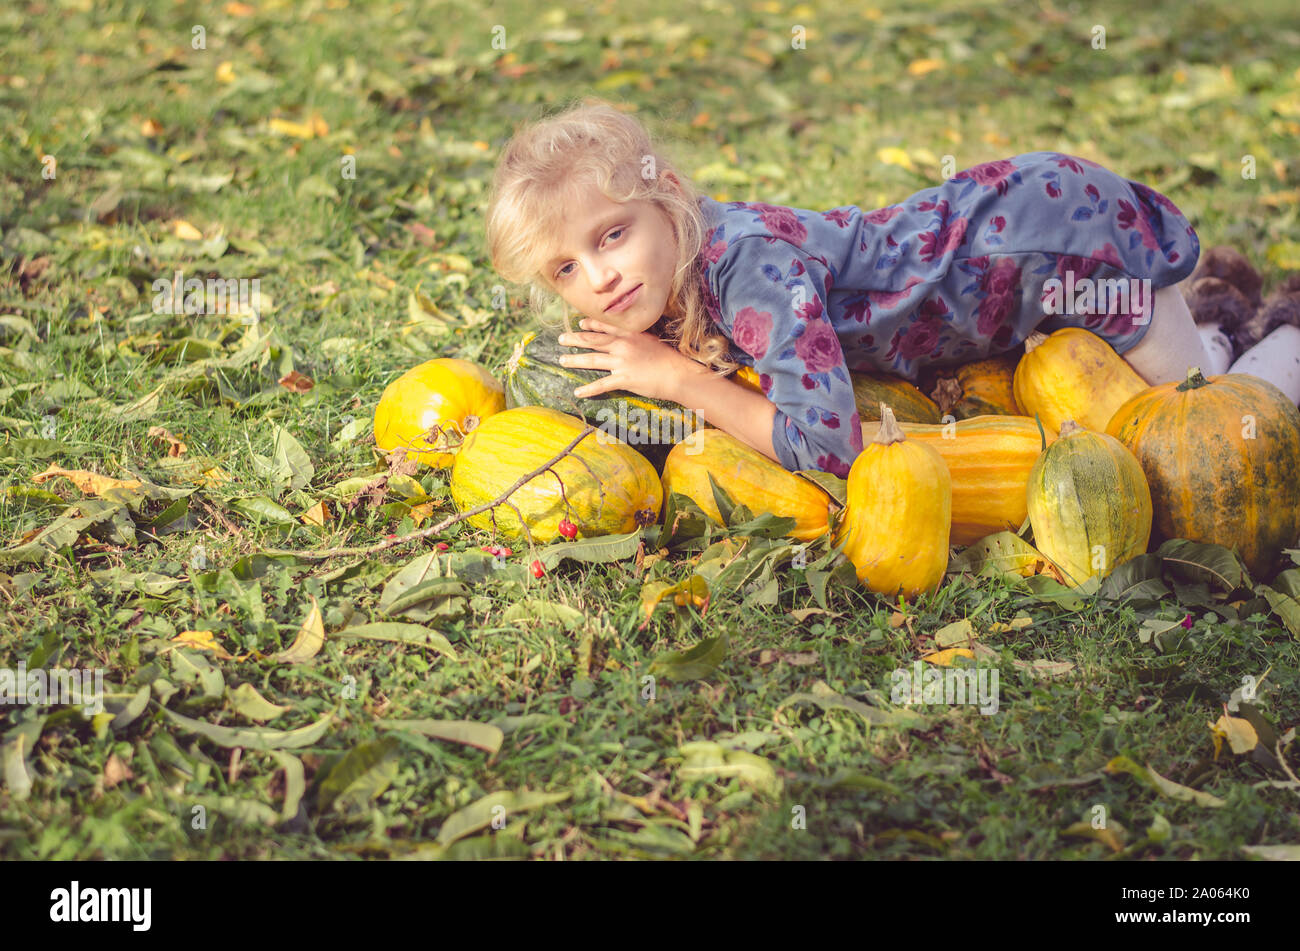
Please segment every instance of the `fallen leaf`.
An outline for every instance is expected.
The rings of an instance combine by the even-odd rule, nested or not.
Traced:
[[[929,663],[946,667],[953,666],[954,660],[959,657],[975,660],[975,654],[968,648],[951,648],[923,655],[921,659]]]
[[[172,638],[170,642],[179,647],[183,647],[210,652],[215,656],[221,659],[234,659],[232,655],[216,642],[214,632],[207,630],[186,630]]]
[[[1253,725],[1246,719],[1230,716],[1225,712],[1217,721],[1208,725],[1213,737],[1215,749],[1214,759],[1217,760],[1220,753],[1223,740],[1227,741],[1232,752],[1238,754],[1249,752],[1257,747],[1259,743],[1258,735]]]
[[[103,779],[105,788],[112,788],[125,780],[133,778],[134,775],[128,766],[114,753],[109,756],[104,768]]]
[[[909,75],[920,76],[936,70],[942,69],[945,65],[944,61],[936,59],[926,58],[915,60],[908,64],[907,69]]]
[[[316,135],[315,127],[309,123],[300,123],[278,118],[273,118],[268,121],[268,126],[272,132],[281,135],[306,140],[313,139]]]
[[[319,501],[309,509],[301,516],[301,520],[306,524],[314,525],[322,527],[329,521],[331,517],[328,507],[324,501]]]
[[[1142,766],[1125,756],[1117,756],[1110,760],[1103,769],[1109,773],[1126,772],[1150,786],[1161,794],[1177,800],[1194,802],[1199,805],[1218,807],[1226,805],[1226,801],[1211,794],[1176,783],[1163,777],[1148,766]]]
[[[317,600],[314,596],[310,596],[312,604],[312,608],[303,623],[292,645],[287,649],[270,656],[268,659],[274,662],[294,664],[302,663],[316,656],[324,644],[325,636],[321,614]]]
[[[159,135],[163,132],[163,127],[155,118],[148,118],[141,123],[140,129],[141,135],[147,138],[155,137]]]
[[[187,221],[182,219],[177,219],[172,222],[172,230],[175,236],[183,240],[194,241],[202,241],[204,236],[201,231]]]
[[[161,426],[152,426],[148,430],[146,435],[164,440],[168,445],[167,457],[180,457],[186,453],[188,447],[185,443]]]
[[[1108,820],[1104,828],[1095,828],[1090,821],[1083,821],[1075,822],[1060,833],[1066,836],[1086,838],[1102,843],[1115,852],[1122,851],[1128,833],[1121,824],[1114,820]]]
[[[31,477],[33,482],[41,484],[50,479],[61,476],[70,479],[83,494],[102,495],[105,491],[113,489],[129,489],[140,488],[143,484],[138,480],[120,480],[83,470],[66,470],[52,464],[47,470]]]
[[[278,383],[292,392],[300,393],[310,391],[314,386],[314,380],[302,374],[294,370],[279,379]]]

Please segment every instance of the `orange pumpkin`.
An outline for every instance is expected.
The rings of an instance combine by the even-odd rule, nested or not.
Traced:
[[[1264,380],[1246,374],[1204,375],[1194,367],[1184,382],[1162,384],[1143,391],[1127,401],[1113,414],[1106,431],[1135,453],[1150,485],[1156,534],[1163,538],[1183,538],[1235,548],[1254,577],[1266,576],[1275,565],[1282,549],[1296,547],[1300,531],[1300,412],[1282,391]]]

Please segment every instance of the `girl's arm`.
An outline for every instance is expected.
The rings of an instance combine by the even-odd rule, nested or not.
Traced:
[[[675,392],[669,398],[687,408],[695,411],[702,420],[728,433],[776,462],[780,461],[773,446],[772,433],[777,407],[764,396],[719,375],[702,364],[692,360],[684,372],[673,381]]]
[[[720,330],[753,359],[764,393],[747,395],[739,385],[723,380],[698,382],[700,396],[688,391],[681,394],[687,406],[702,405],[707,420],[770,456],[787,470],[821,470],[846,478],[852,462],[862,450],[862,432],[850,373],[825,305],[835,280],[826,261],[780,236],[744,235],[730,242],[709,272],[721,312],[716,318]]]

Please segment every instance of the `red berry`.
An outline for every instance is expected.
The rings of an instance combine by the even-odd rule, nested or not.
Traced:
[[[558,530],[561,535],[566,538],[571,539],[575,538],[577,533],[577,526],[566,518],[559,521]]]
[[[539,560],[534,560],[531,564],[531,570],[535,578],[541,578],[544,573],[544,568],[542,564]]]
[[[440,551],[447,551],[450,547],[448,543],[442,542],[436,542],[436,548]]]

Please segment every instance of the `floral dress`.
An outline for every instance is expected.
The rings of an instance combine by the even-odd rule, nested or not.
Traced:
[[[922,367],[960,364],[1013,350],[1033,331],[1079,325],[1099,335],[1122,354],[1139,342],[1150,321],[1149,294],[1190,275],[1199,255],[1199,239],[1186,218],[1166,196],[1090,161],[1054,152],[1032,152],[972,167],[899,203],[869,213],[852,204],[822,212],[759,203],[700,201],[706,224],[704,248],[698,262],[706,304],[717,328],[733,342],[732,357],[758,371],[764,394],[778,407],[771,438],[779,460],[787,469],[817,469],[844,477],[863,445],[849,371],[889,372],[914,381]],[[1133,288],[1127,303],[1114,289]]]

